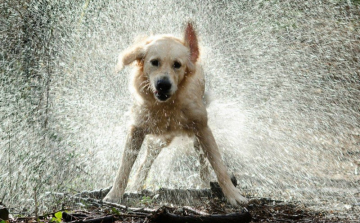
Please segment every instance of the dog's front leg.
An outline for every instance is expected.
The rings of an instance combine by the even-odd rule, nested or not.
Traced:
[[[133,165],[138,155],[140,149],[145,137],[145,134],[143,130],[135,126],[131,126],[129,134],[128,134],[124,151],[121,164],[116,177],[112,188],[109,192],[104,199],[104,201],[109,202],[117,203],[121,201],[121,198],[125,190],[127,185],[130,172]]]
[[[208,126],[206,126],[199,129],[196,134],[203,150],[210,163],[213,168],[218,180],[220,186],[224,194],[227,199],[233,206],[237,206],[238,204],[243,205],[247,204],[248,202],[246,198],[240,195],[240,191],[233,185],[227,171],[226,167],[223,162],[218,148],[216,142],[210,129]]]
[[[194,147],[196,152],[198,153],[200,166],[200,178],[202,182],[204,188],[208,187],[210,184],[210,175],[209,168],[208,164],[206,160],[206,156],[203,151],[200,151],[200,143],[198,139],[199,138],[195,138],[194,143]]]

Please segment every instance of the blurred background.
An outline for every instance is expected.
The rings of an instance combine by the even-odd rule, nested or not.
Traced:
[[[109,0],[55,1],[47,0],[33,1],[29,0],[15,1],[6,0],[1,2],[0,107],[0,200],[17,213],[49,212],[62,203],[58,198],[48,195],[55,192],[72,193],[111,186],[121,158],[129,117],[127,112],[132,100],[128,90],[129,68],[115,74],[114,70],[118,54],[130,45],[137,36],[166,33],[182,37],[185,24],[189,19],[195,22],[201,47],[201,59],[207,79],[206,89],[213,99],[208,108],[209,122],[229,170],[237,177],[241,191],[248,197],[262,197],[303,203],[310,207],[332,211],[357,212],[360,206],[360,7],[358,0],[332,0],[302,1],[280,0],[241,1],[233,0],[185,1]],[[188,138],[179,138],[161,153],[150,172],[144,188],[155,190],[161,187],[178,188],[200,188],[199,163]]]

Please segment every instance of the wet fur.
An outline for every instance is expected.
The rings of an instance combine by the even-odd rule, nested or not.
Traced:
[[[112,188],[103,201],[120,202],[128,182],[129,174],[145,139],[147,146],[147,157],[141,166],[144,171],[138,170],[135,182],[140,185],[146,177],[151,164],[163,148],[170,144],[174,136],[185,135],[195,138],[194,146],[197,150],[201,149],[215,171],[218,181],[228,201],[233,205],[242,205],[247,203],[246,198],[242,197],[239,190],[232,184],[211,131],[207,124],[207,112],[203,100],[205,84],[203,71],[201,66],[198,62],[199,52],[197,37],[192,24],[188,22],[183,40],[167,35],[154,36],[141,41],[120,55],[118,69],[135,62],[136,63],[132,76],[131,90],[135,100],[131,110],[132,122],[127,138],[121,165]],[[169,100],[162,101],[155,95],[158,91],[156,85],[160,79],[165,77],[170,81]],[[153,66],[152,61],[157,58],[161,61],[160,66]],[[200,173],[204,181],[207,176],[206,168],[200,168],[204,171]],[[179,69],[174,68],[174,61],[182,62]],[[201,161],[202,166],[205,161]]]

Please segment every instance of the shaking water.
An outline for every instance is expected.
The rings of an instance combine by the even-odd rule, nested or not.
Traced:
[[[357,1],[248,1],[195,1],[191,2],[159,1],[153,2],[142,0],[130,1],[63,1],[59,3],[43,0],[14,4],[11,0],[1,4],[2,26],[6,28],[1,37],[0,118],[0,200],[17,211],[27,210],[31,214],[37,206],[43,211],[51,210],[48,192],[74,192],[110,186],[120,163],[128,122],[127,112],[132,100],[128,88],[129,68],[115,74],[114,70],[118,54],[129,46],[137,36],[168,33],[181,37],[184,25],[189,19],[195,22],[202,48],[201,59],[205,71],[207,83],[206,87],[212,99],[208,109],[209,122],[229,170],[237,176],[241,190],[249,197],[266,197],[288,201],[296,201],[329,211],[342,211],[355,212],[359,209],[360,151],[360,8]],[[197,157],[188,138],[179,138],[161,153],[154,165],[146,182],[146,188],[157,189],[161,187],[184,188],[198,188],[200,184]],[[139,165],[141,154],[135,166]]]

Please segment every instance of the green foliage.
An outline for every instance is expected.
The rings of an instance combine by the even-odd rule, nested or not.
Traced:
[[[147,205],[152,203],[153,201],[151,197],[147,196],[143,196],[140,202],[142,204],[146,204]]]
[[[61,212],[56,212],[54,215],[54,216],[51,220],[50,222],[58,223],[62,222],[62,212],[60,211]]]
[[[111,213],[116,215],[120,215],[121,214],[119,210],[114,207],[111,209]]]

